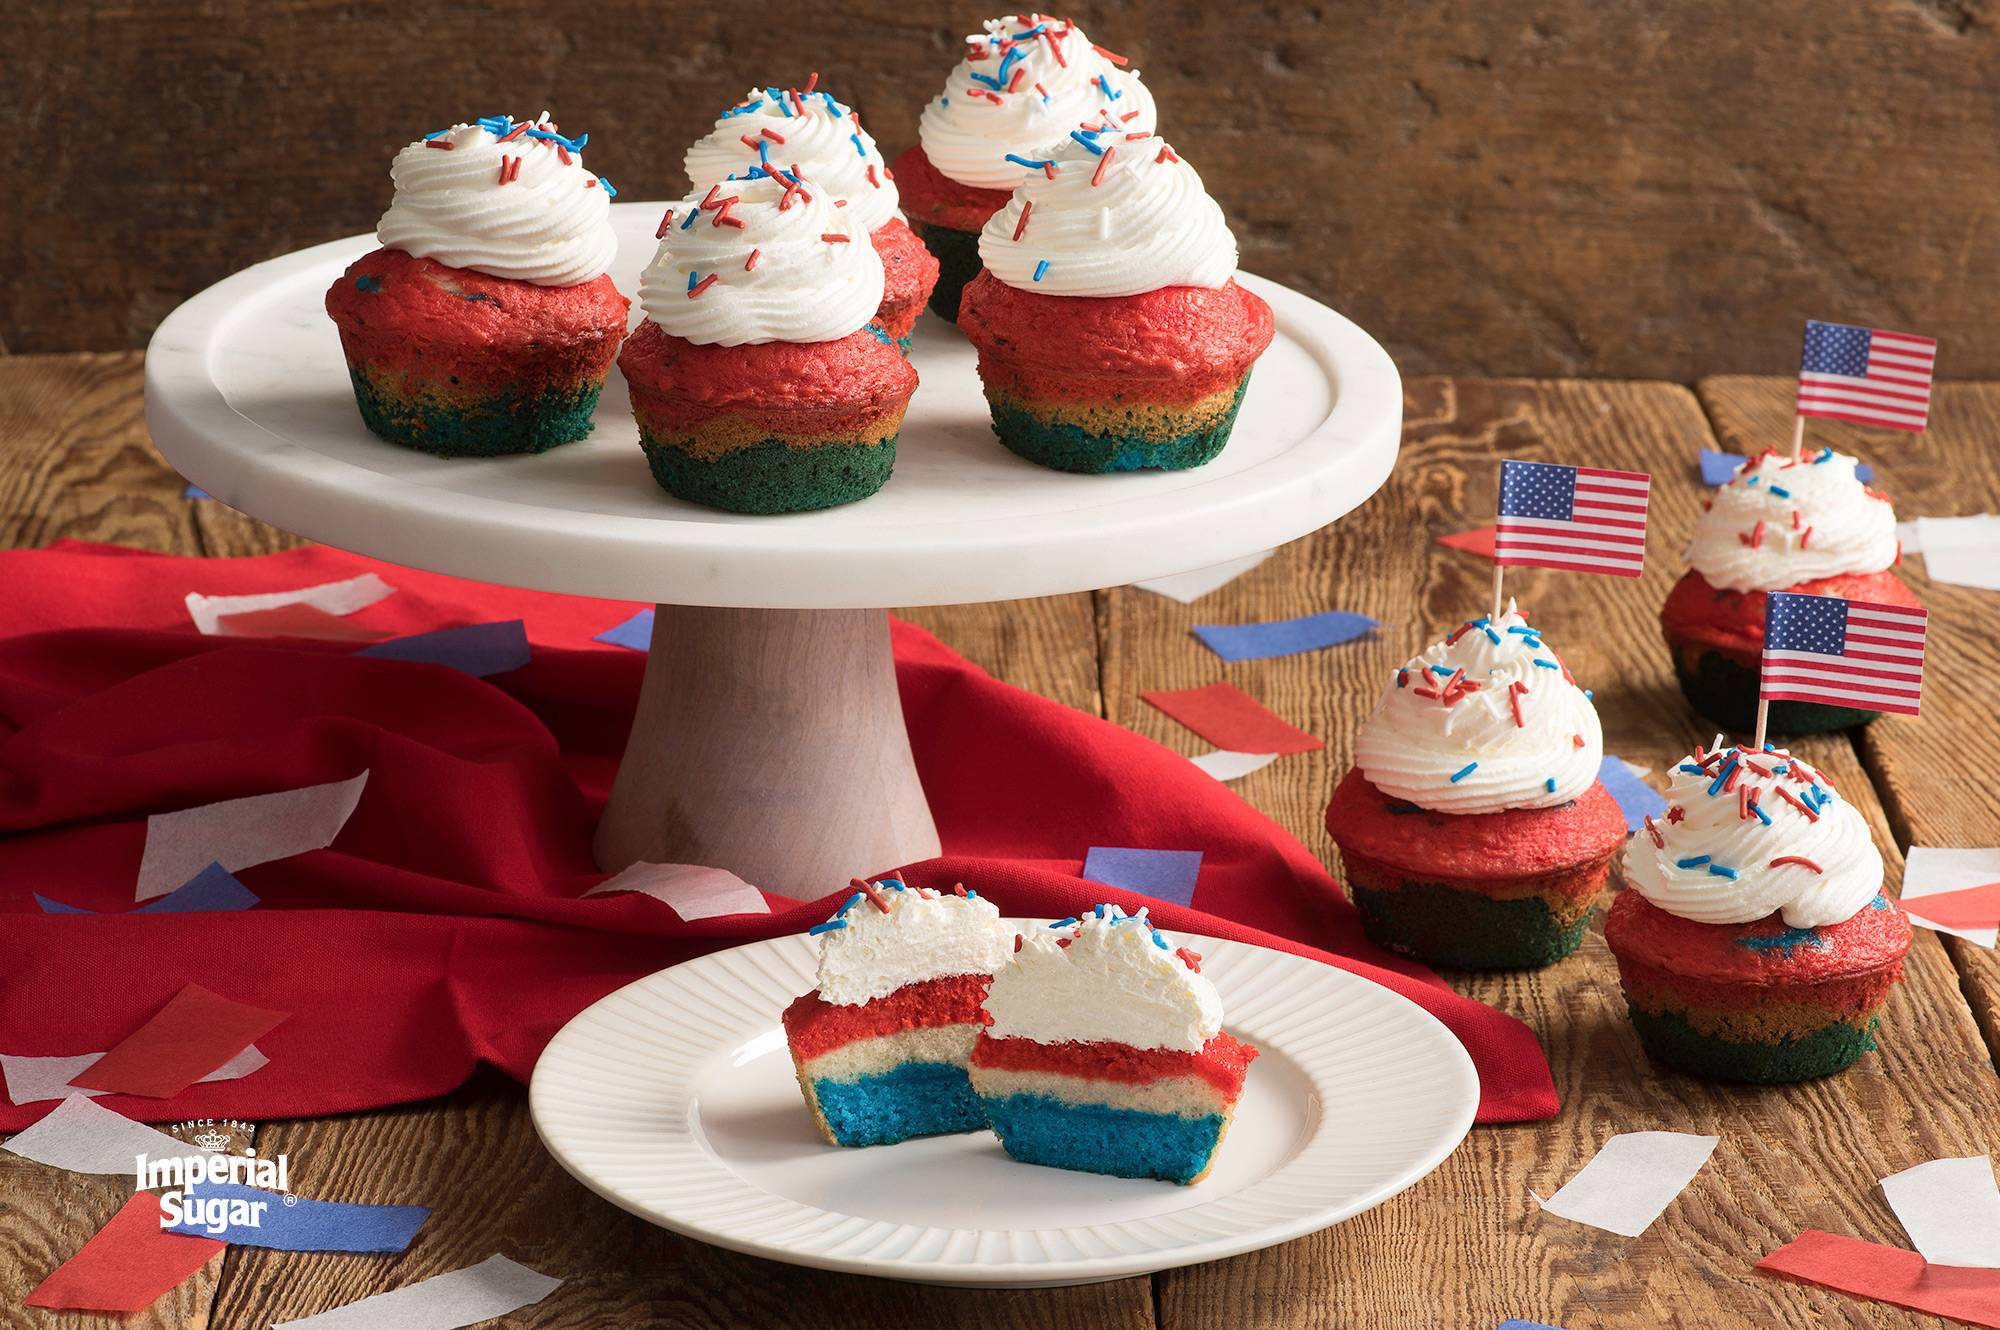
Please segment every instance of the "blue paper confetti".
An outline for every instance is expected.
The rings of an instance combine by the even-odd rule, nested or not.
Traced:
[[[1336,610],[1275,622],[1228,625],[1196,625],[1192,631],[1215,653],[1228,662],[1289,656],[1350,641],[1378,626],[1377,620],[1361,614]]]
[[[128,914],[152,914],[237,911],[247,909],[259,903],[259,898],[217,862],[212,864],[180,887],[138,908],[121,912]],[[70,905],[37,894],[33,897],[44,912],[55,914],[96,914],[100,912]]]
[[[1560,1330],[1559,1327],[1550,1326],[1543,1323],[1511,1318],[1499,1325],[1498,1330]]]
[[[621,623],[596,635],[594,640],[640,652],[649,652],[656,610],[649,608],[640,611]]]
[[[522,620],[507,621],[446,628],[377,643],[355,654],[364,657],[448,666],[479,678],[517,669],[529,663],[531,655]]]
[[[1622,759],[1607,753],[1602,756],[1598,778],[1615,800],[1624,815],[1628,833],[1641,829],[1647,816],[1663,816],[1668,806],[1664,796],[1632,771]]]
[[[1161,901],[1185,906],[1191,904],[1202,859],[1202,852],[1132,848],[1090,847],[1081,875],[1087,879],[1139,893]]]
[[[1705,486],[1716,487],[1729,483],[1740,466],[1749,459],[1743,456],[1704,448],[1700,450],[1699,463],[1702,482]],[[1873,468],[1865,462],[1857,464],[1856,477],[1866,484],[1874,479]]]
[[[188,483],[184,490],[184,498],[191,500],[198,499],[209,499],[214,497],[196,484]]]
[[[190,1201],[241,1201],[264,1204],[257,1224],[223,1225],[221,1230],[185,1219],[165,1231],[209,1237],[234,1245],[289,1251],[400,1252],[407,1248],[431,1213],[427,1207],[371,1205],[294,1198],[289,1204],[285,1195],[230,1182],[198,1184],[186,1199]]]

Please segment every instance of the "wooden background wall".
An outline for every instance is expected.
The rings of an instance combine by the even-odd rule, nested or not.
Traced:
[[[1385,341],[1406,372],[1674,377],[1794,369],[1801,319],[1812,315],[1937,334],[1946,377],[2000,377],[2000,339],[1987,335],[1997,293],[1995,201],[2000,198],[2000,63],[1988,0],[1338,0],[1258,5],[1176,0],[1148,5],[1086,4],[1075,11],[1094,40],[1130,55],[1159,96],[1163,131],[1199,168],[1234,222],[1247,268],[1292,283],[1341,308]],[[139,346],[178,300],[247,263],[370,227],[388,199],[387,159],[414,134],[471,115],[553,109],[569,131],[591,131],[591,161],[632,201],[679,193],[681,149],[752,82],[801,80],[809,69],[864,116],[891,155],[914,137],[915,117],[984,10],[959,0],[732,3],[384,0],[130,0],[121,4],[0,1],[0,342],[15,352]]]

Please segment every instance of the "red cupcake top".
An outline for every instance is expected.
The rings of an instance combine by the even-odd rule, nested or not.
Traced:
[[[1605,921],[1606,938],[1616,953],[1660,964],[1677,974],[1711,981],[1765,984],[1781,981],[1805,983],[1844,977],[1897,964],[1906,953],[1912,938],[1910,922],[1900,909],[1879,894],[1870,905],[1841,923],[1809,929],[1788,928],[1776,914],[1746,925],[1709,925],[1682,919],[1654,906],[1634,890],[1620,892]]]

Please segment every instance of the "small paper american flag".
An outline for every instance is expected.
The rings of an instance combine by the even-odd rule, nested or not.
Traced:
[[[1644,473],[1511,460],[1502,463],[1500,506],[1495,536],[1495,564],[1503,566],[1537,566],[1632,577],[1642,575],[1650,477]]]
[[[1923,609],[1796,593],[1775,592],[1768,595],[1760,688],[1760,700],[1797,700],[1915,715],[1919,711],[1928,612]]]
[[[1936,340],[1918,335],[1808,320],[1805,334],[1797,395],[1797,414],[1916,432],[1926,429],[1934,371]]]

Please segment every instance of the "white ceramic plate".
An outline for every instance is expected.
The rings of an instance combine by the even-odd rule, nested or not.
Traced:
[[[1418,1181],[1451,1154],[1473,1122],[1479,1087],[1470,1058],[1443,1025],[1407,999],[1350,973],[1273,950],[1183,934],[1222,994],[1230,1031],[1261,1049],[1209,1178],[1190,1188],[1013,1163],[986,1132],[855,1150],[826,1145],[804,1108],[778,1018],[785,1005],[812,986],[816,947],[798,935],[714,953],[644,978],[606,997],[574,1018],[548,1045],[531,1078],[530,1111],[545,1144],[564,1167],[608,1201],[674,1231],[738,1251],[811,1267],[935,1283],[1020,1287],[1092,1282],[1210,1260],[1283,1242],[1367,1210]]]
[[[925,314],[911,356],[922,380],[905,420],[892,479],[875,497],[820,512],[773,517],[727,514],[672,499],[654,483],[642,458],[623,380],[615,370],[600,402],[592,436],[538,456],[444,460],[380,441],[362,426],[324,294],[348,264],[377,246],[361,235],[283,256],[236,274],[181,305],[157,330],[146,357],[146,418],[158,446],[187,478],[232,507],[306,537],[408,566],[522,587],[613,598],[743,608],[868,608],[996,600],[1096,589],[1203,567],[1275,547],[1335,521],[1380,488],[1398,452],[1401,384],[1390,358],[1360,328],[1313,299],[1248,274],[1241,281],[1273,306],[1277,339],[1258,363],[1229,445],[1212,463],[1187,471],[1077,477],[1039,467],[1009,453],[994,440],[971,346],[953,327]],[[661,204],[613,204],[612,220],[621,244],[611,276],[629,296],[653,250]]]

